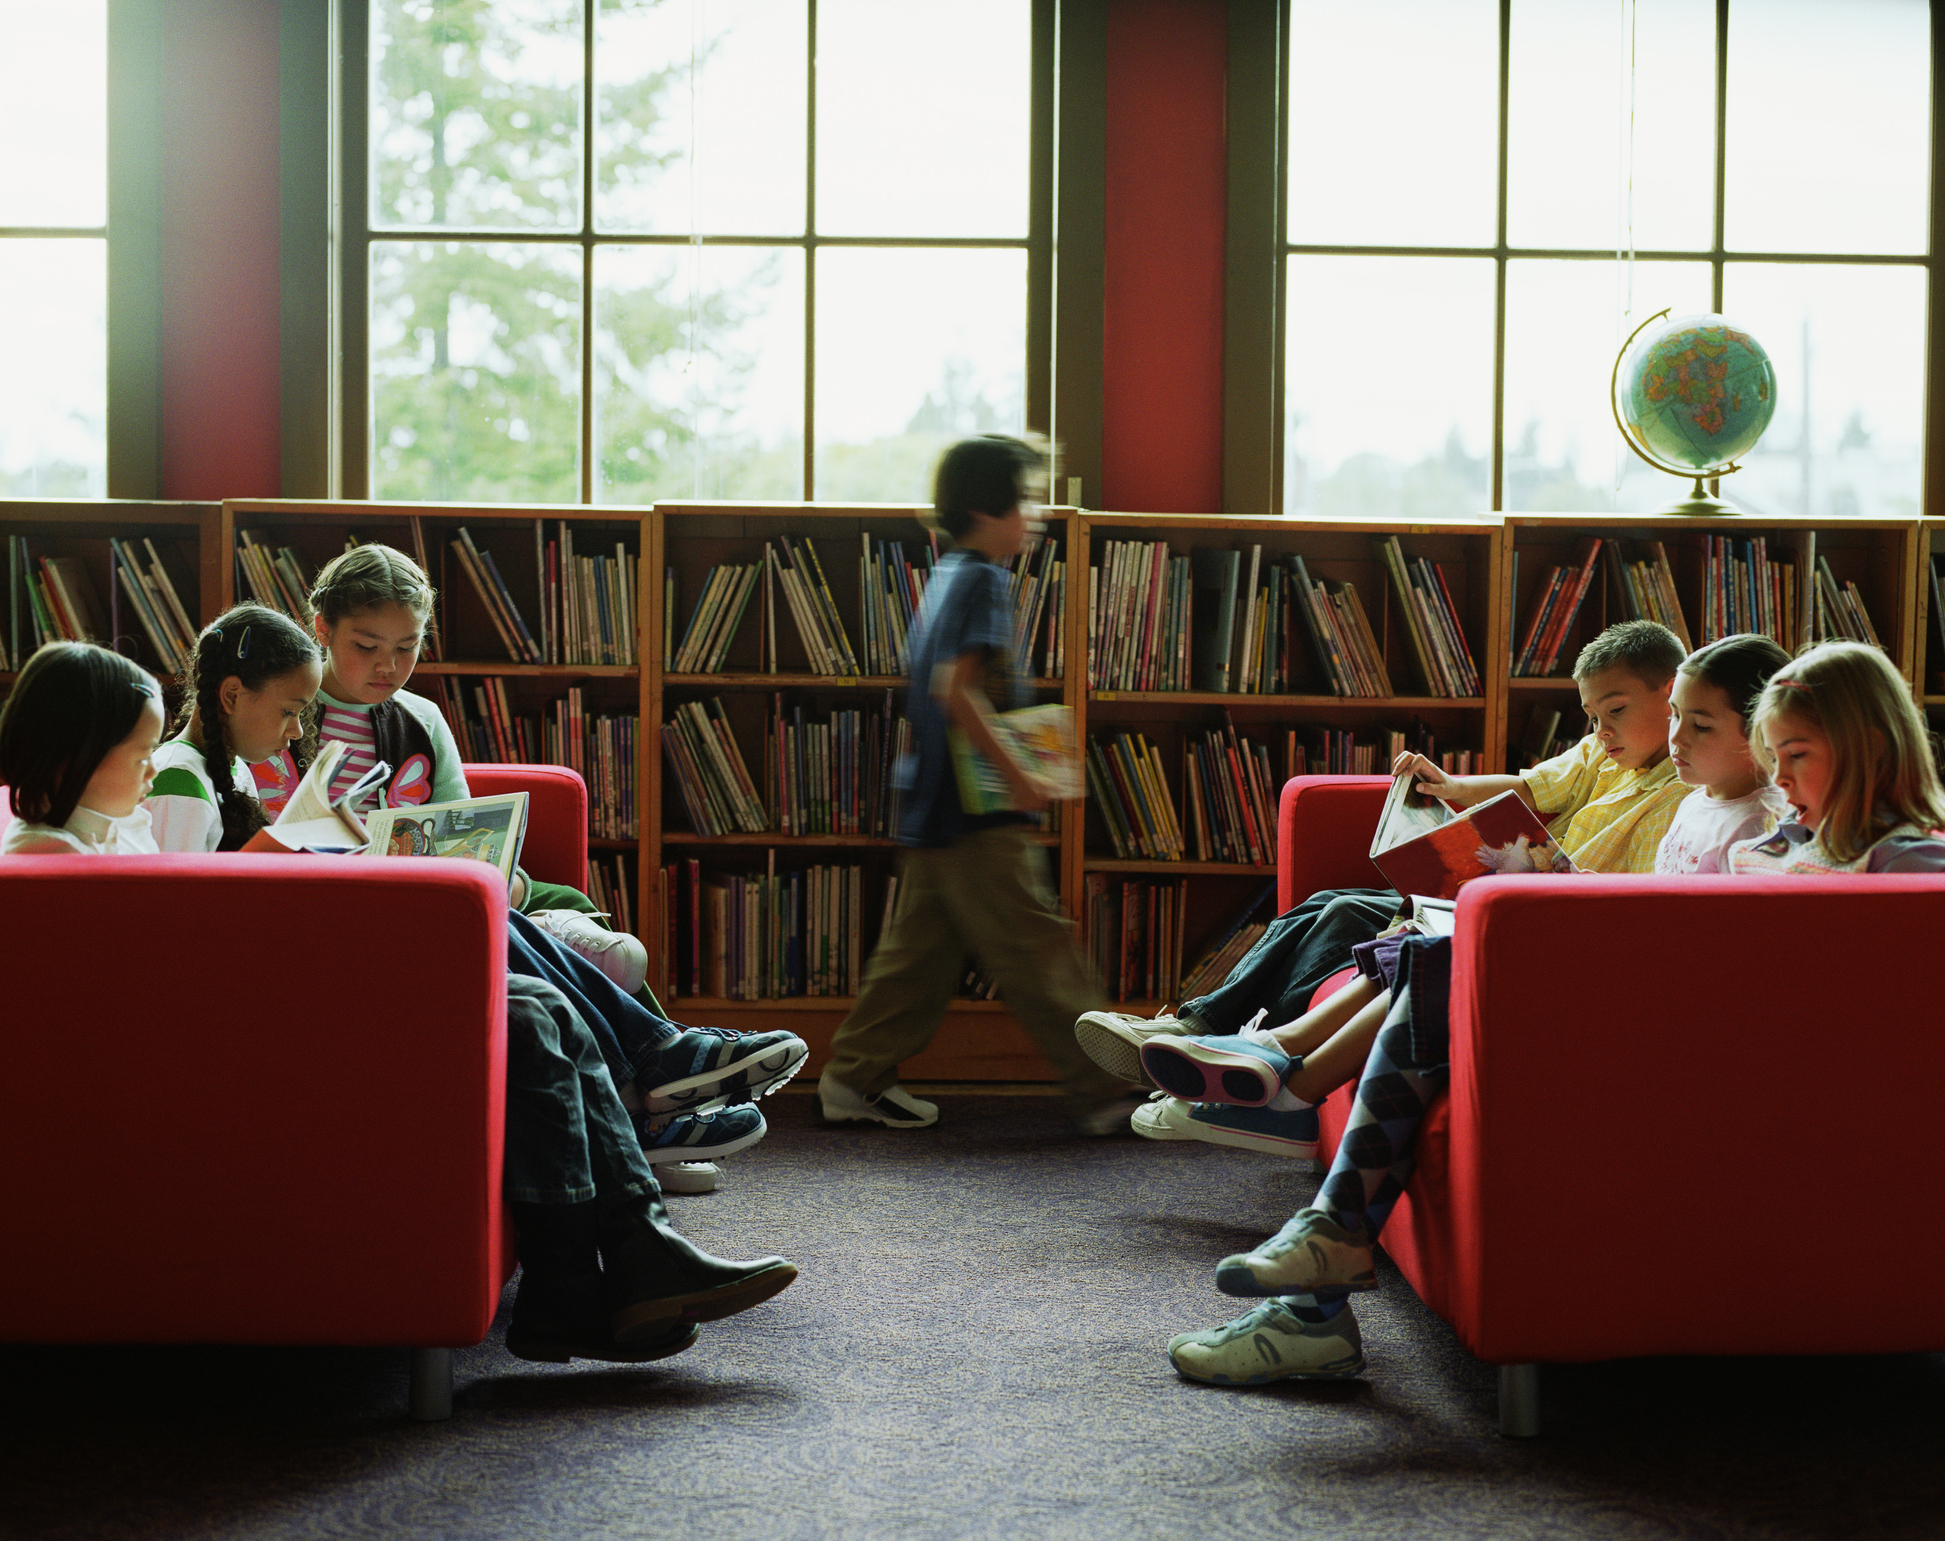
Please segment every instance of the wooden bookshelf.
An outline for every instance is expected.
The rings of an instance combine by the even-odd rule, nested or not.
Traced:
[[[108,636],[93,638],[130,656],[173,687],[174,674],[157,653],[113,572],[110,539],[132,542],[147,556],[143,542],[152,542],[192,623],[199,629],[215,611],[211,604],[226,562],[217,503],[0,499],[0,532],[9,537],[8,552],[0,553],[0,626],[10,662],[17,642],[23,656],[33,650],[33,626],[24,587],[15,586],[9,567],[13,536],[25,537],[30,561],[52,556],[74,557],[86,569]],[[15,671],[0,672],[0,685],[11,686]]]
[[[1618,616],[1619,597],[1599,573],[1547,678],[1512,678],[1511,655],[1547,565],[1565,562],[1588,535],[1620,540],[1630,557],[1648,540],[1665,544],[1690,633],[1700,643],[1704,536],[1761,537],[1787,561],[1815,544],[1840,582],[1856,582],[1883,642],[1940,727],[1945,727],[1945,649],[1931,617],[1927,563],[1945,556],[1945,520],[1677,519],[1651,515],[1509,514],[1435,523],[1096,513],[1051,508],[1046,521],[1067,562],[1065,670],[1036,678],[1037,695],[1072,707],[1079,732],[1138,731],[1160,747],[1180,818],[1182,742],[1230,718],[1242,736],[1270,742],[1279,785],[1287,732],[1332,729],[1368,734],[1422,720],[1443,748],[1472,748],[1486,771],[1516,768],[1514,746],[1533,706],[1562,711],[1561,736],[1577,737],[1578,701],[1569,671],[1577,649]],[[657,901],[664,862],[696,858],[718,873],[852,865],[862,870],[862,956],[868,956],[896,846],[888,837],[767,831],[696,835],[663,761],[658,728],[679,703],[717,698],[760,792],[767,719],[778,696],[821,722],[834,710],[876,711],[906,684],[902,674],[817,674],[778,594],[775,667],[754,598],[718,673],[664,672],[664,630],[680,638],[707,572],[719,563],[755,561],[778,534],[815,542],[835,606],[862,658],[859,558],[863,534],[918,552],[927,540],[911,506],[669,503],[651,509],[249,501],[224,505],[0,504],[0,524],[87,555],[111,533],[167,533],[179,583],[193,555],[202,621],[231,601],[237,579],[230,555],[240,528],[295,547],[310,574],[354,536],[411,549],[411,519],[419,518],[439,601],[438,661],[420,666],[429,683],[503,686],[518,712],[531,712],[581,688],[591,711],[637,713],[639,838],[592,840],[591,855],[632,861],[638,927],[659,960],[669,920]],[[1315,578],[1355,583],[1396,693],[1381,697],[1336,696],[1294,639],[1288,688],[1278,693],[1088,689],[1088,570],[1108,540],[1166,541],[1173,555],[1216,544],[1247,553],[1260,543],[1265,560],[1298,552]],[[530,622],[539,596],[532,549],[534,520],[561,521],[638,559],[639,666],[513,663],[446,545],[462,523],[494,558]],[[1117,858],[1092,806],[1072,810],[1041,837],[1063,904],[1083,915],[1088,879],[1186,885],[1184,963],[1275,875],[1267,863]],[[1395,535],[1407,554],[1440,564],[1482,681],[1481,694],[1459,697],[1426,694],[1396,595],[1372,539]],[[955,999],[936,1044],[905,1068],[910,1079],[1041,1080],[1050,1072],[1000,1002]],[[743,1000],[663,995],[678,1019],[751,1029],[790,1028],[810,1040],[815,1064],[853,1000],[845,995]],[[676,577],[675,612],[665,615],[664,572]],[[1125,1001],[1121,1009],[1155,1011],[1168,1000]]]

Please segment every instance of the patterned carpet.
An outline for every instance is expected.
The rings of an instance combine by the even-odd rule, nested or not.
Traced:
[[[1168,1334],[1235,1314],[1210,1281],[1213,1259],[1270,1231],[1315,1185],[1301,1164],[1192,1145],[1072,1137],[1057,1098],[952,1095],[939,1129],[913,1133],[825,1131],[805,1094],[773,1098],[771,1138],[733,1164],[719,1194],[675,1201],[683,1229],[722,1252],[781,1249],[804,1266],[800,1283],[768,1306],[709,1328],[695,1351],[641,1371],[527,1366],[504,1355],[498,1335],[460,1356],[456,1417],[439,1427],[404,1422],[405,1354],[391,1351],[0,1348],[0,1537],[547,1537],[788,1538],[1593,1537],[1917,1537],[1945,1533],[1945,1358],[1659,1361],[1550,1369],[1544,1382],[1546,1435],[1528,1444],[1497,1437],[1493,1372],[1468,1357],[1393,1272],[1361,1311],[1371,1365],[1363,1381],[1234,1393],[1179,1381],[1161,1351]],[[1806,1309],[1868,1309],[1865,1294],[1807,1292]]]

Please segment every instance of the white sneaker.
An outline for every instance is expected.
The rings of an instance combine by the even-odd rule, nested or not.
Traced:
[[[668,1164],[654,1165],[652,1169],[659,1185],[667,1193],[691,1195],[714,1192],[720,1184],[721,1170],[715,1163],[706,1161],[685,1161]]]
[[[1076,1042],[1092,1060],[1118,1078],[1153,1088],[1156,1084],[1147,1074],[1140,1059],[1141,1046],[1152,1038],[1165,1035],[1191,1035],[1201,1029],[1166,1013],[1150,1018],[1106,1009],[1081,1014],[1075,1025]]]
[[[836,1123],[873,1122],[894,1128],[921,1128],[936,1123],[939,1110],[936,1104],[914,1097],[895,1084],[875,1097],[868,1098],[833,1078],[828,1068],[821,1075],[818,1089],[822,1114],[826,1121]]]
[[[1216,1385],[1251,1386],[1288,1378],[1346,1378],[1360,1373],[1365,1363],[1360,1330],[1348,1304],[1328,1323],[1316,1324],[1300,1321],[1283,1300],[1272,1298],[1224,1326],[1202,1332],[1178,1334],[1167,1344],[1171,1360],[1181,1375]]]
[[[533,912],[527,918],[577,954],[587,960],[627,994],[634,995],[645,983],[648,958],[644,945],[634,935],[605,929],[596,923],[596,916],[607,918],[605,912],[590,914],[572,910],[559,909]]]

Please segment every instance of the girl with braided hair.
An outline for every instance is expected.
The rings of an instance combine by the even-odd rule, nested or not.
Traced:
[[[274,757],[303,733],[303,714],[320,688],[323,672],[321,651],[308,632],[287,617],[260,605],[241,604],[226,612],[200,634],[183,672],[184,717],[180,731],[156,755],[157,776],[148,800],[157,842],[164,851],[209,852],[237,850],[270,821],[257,797],[251,765]]]

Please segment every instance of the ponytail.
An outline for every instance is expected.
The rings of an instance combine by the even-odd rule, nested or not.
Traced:
[[[225,680],[237,677],[248,691],[259,691],[268,681],[319,659],[319,647],[306,631],[288,617],[260,605],[244,604],[227,611],[201,633],[183,675],[185,720],[192,707],[201,721],[203,763],[216,793],[222,832],[219,851],[237,850],[269,820],[254,792],[236,786],[221,692]]]

